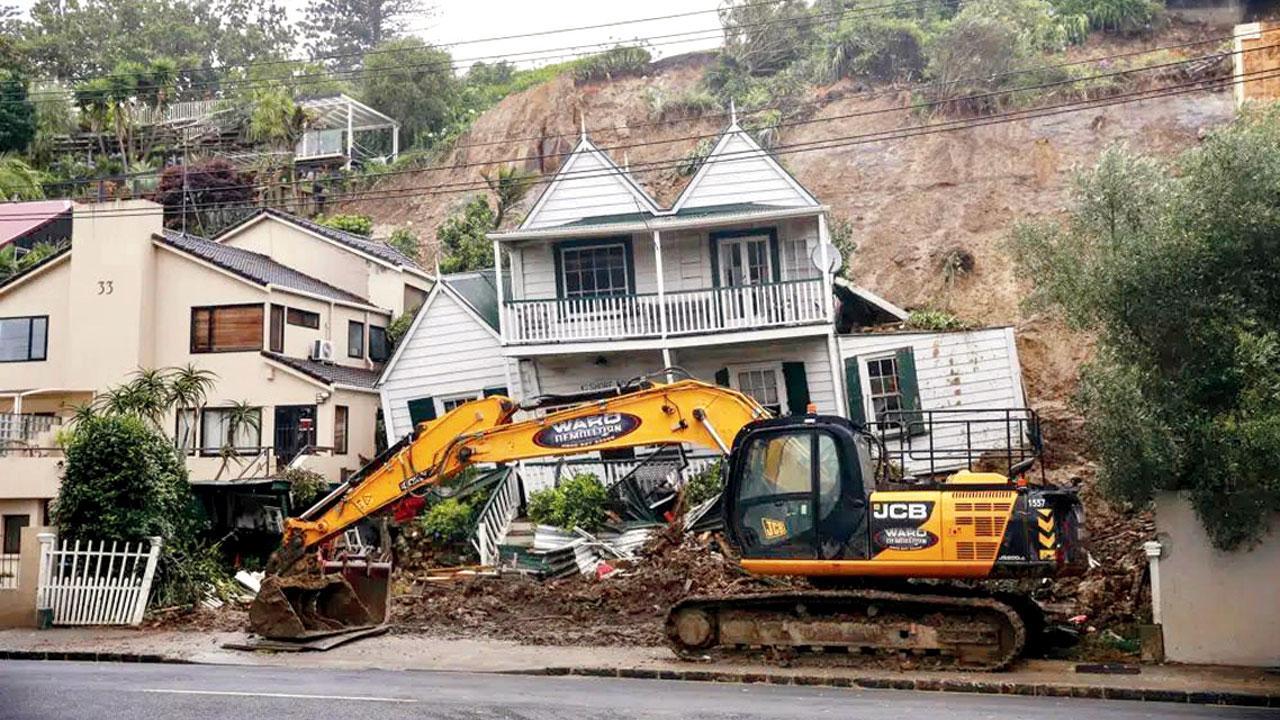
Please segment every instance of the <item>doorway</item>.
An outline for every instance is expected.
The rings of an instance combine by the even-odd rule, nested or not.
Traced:
[[[274,410],[274,445],[278,468],[286,465],[294,459],[298,454],[315,445],[316,429],[316,405],[290,405],[288,406],[276,406]]]

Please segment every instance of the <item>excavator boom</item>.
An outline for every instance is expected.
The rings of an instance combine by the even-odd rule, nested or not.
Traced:
[[[286,520],[282,545],[267,564],[268,575],[250,611],[250,623],[255,632],[268,637],[297,637],[343,625],[364,624],[377,616],[343,578],[290,573],[299,560],[364,519],[382,511],[408,495],[447,480],[468,466],[633,447],[685,443],[725,453],[742,426],[770,415],[755,400],[735,391],[689,379],[669,384],[648,384],[629,392],[587,402],[531,420],[511,422],[518,407],[509,397],[493,396],[463,404],[438,419],[421,424],[412,435],[383,454],[358,474],[357,479],[340,487],[297,518]]]

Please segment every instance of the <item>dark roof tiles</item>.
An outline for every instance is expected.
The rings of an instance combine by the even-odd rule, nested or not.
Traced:
[[[264,286],[269,284],[309,293],[336,300],[370,305],[370,301],[360,296],[333,286],[323,281],[284,265],[265,255],[194,236],[167,230],[155,237],[169,246]]]

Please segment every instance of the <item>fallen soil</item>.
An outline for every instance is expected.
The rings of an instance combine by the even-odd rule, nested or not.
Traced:
[[[422,632],[449,637],[481,637],[550,645],[635,645],[652,646],[664,644],[663,624],[668,607],[691,595],[762,592],[788,584],[783,581],[748,576],[720,551],[720,543],[713,535],[691,536],[672,528],[650,541],[633,563],[618,563],[614,572],[604,577],[580,576],[543,581],[519,576],[463,576],[447,581],[426,581],[411,569],[400,572],[399,582],[409,586],[397,591],[389,616],[399,632]]]

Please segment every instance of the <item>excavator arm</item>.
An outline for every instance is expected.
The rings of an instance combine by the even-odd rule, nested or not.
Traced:
[[[584,403],[533,420],[511,422],[517,406],[509,397],[493,396],[463,404],[438,419],[421,424],[412,438],[365,470],[357,483],[339,488],[298,518],[286,521],[282,553],[273,559],[272,572],[282,572],[307,551],[342,533],[346,529],[414,492],[446,480],[470,465],[582,454],[588,452],[653,445],[685,443],[727,453],[738,431],[751,421],[770,416],[755,400],[733,390],[692,380],[683,380]]]

